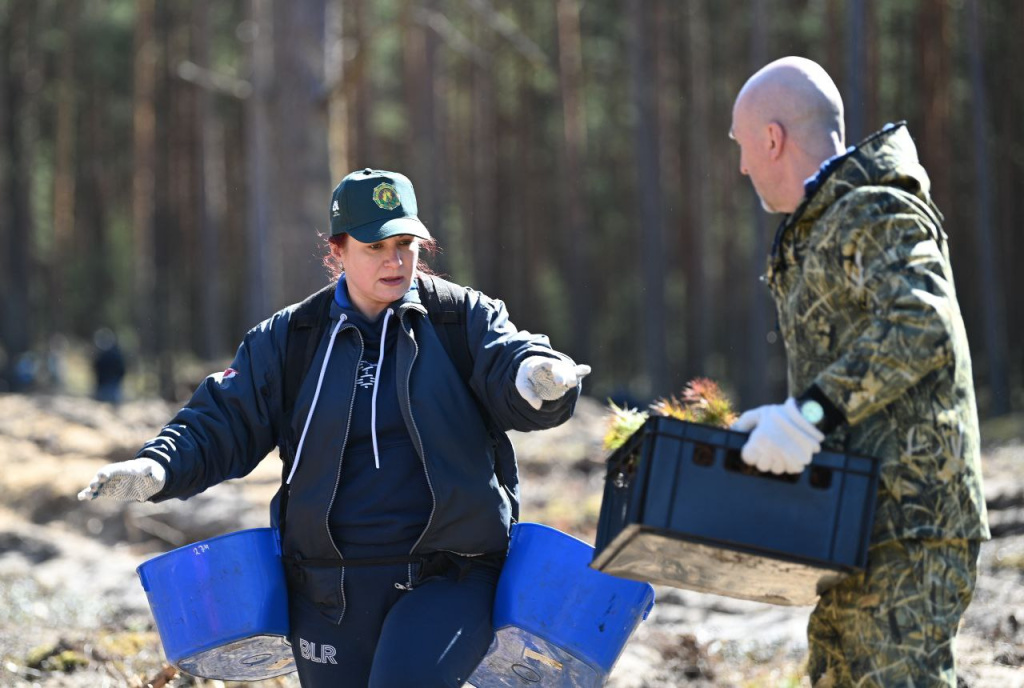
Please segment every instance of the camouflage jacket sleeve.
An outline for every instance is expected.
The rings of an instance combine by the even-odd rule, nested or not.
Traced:
[[[842,355],[818,374],[815,383],[853,425],[882,409],[932,371],[952,362],[952,322],[958,309],[944,246],[945,238],[935,216],[915,196],[889,188],[866,187],[847,194],[828,212],[834,219],[834,240],[842,267],[841,286],[850,308],[860,311],[863,325],[852,332]]]

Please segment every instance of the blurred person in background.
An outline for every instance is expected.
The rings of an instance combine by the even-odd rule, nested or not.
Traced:
[[[248,474],[276,445],[285,461],[282,486],[272,506],[272,520],[281,530],[290,606],[291,642],[302,686],[461,686],[485,654],[493,638],[491,609],[518,501],[514,453],[505,430],[532,431],[558,426],[572,416],[587,367],[552,349],[547,337],[515,328],[502,302],[432,276],[420,257],[436,243],[419,219],[412,182],[399,173],[367,169],[348,174],[331,195],[328,264],[334,284],[303,303],[276,313],[247,333],[229,370],[209,376],[173,420],[130,461],[104,466],[78,497],[149,501],[190,497],[219,482]],[[286,400],[290,321],[310,312],[323,314],[313,323],[315,351],[292,404]],[[457,321],[471,360],[468,375],[462,375],[425,296],[446,290],[458,294]],[[319,299],[322,310],[309,309]]]
[[[47,382],[51,390],[57,393],[66,392],[67,376],[67,362],[69,343],[67,337],[60,333],[55,333],[49,339],[46,355]]]
[[[878,499],[866,570],[823,593],[809,620],[809,672],[814,686],[957,686],[954,637],[975,588],[980,542],[990,537],[982,488],[978,422],[969,349],[956,294],[941,215],[929,195],[930,183],[905,124],[890,125],[846,149],[842,100],[830,76],[813,61],[790,56],[768,64],[747,80],[735,101],[730,135],[740,147],[740,172],[749,177],[767,212],[784,214],[773,244],[765,278],[775,302],[787,353],[789,399],[744,413],[733,428],[751,433],[741,453],[746,462],[771,473],[800,473],[824,443],[839,451],[875,457],[881,461]]]
[[[122,385],[126,370],[125,357],[118,343],[116,335],[110,328],[102,327],[95,331],[93,339],[95,350],[92,365],[95,386],[94,399],[113,404],[119,404],[122,400]]]

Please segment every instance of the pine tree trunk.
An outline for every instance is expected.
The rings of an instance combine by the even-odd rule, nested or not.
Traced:
[[[6,105],[2,138],[9,162],[3,184],[2,205],[6,206],[6,221],[0,223],[3,268],[0,278],[0,300],[2,311],[0,323],[0,343],[4,348],[7,386],[15,391],[30,387],[33,382],[16,371],[20,358],[31,349],[32,336],[29,294],[31,247],[34,228],[30,205],[35,122],[33,96],[25,84],[33,69],[31,52],[33,36],[33,2],[26,0],[14,0],[8,9],[6,34],[0,43],[3,47],[3,70],[0,74],[4,91],[2,99]]]
[[[567,253],[569,290],[573,306],[572,353],[581,360],[590,360],[591,321],[591,293],[593,289],[590,249],[593,244],[586,235],[587,216],[583,188],[587,144],[583,97],[582,53],[580,31],[580,9],[578,0],[558,0],[556,9],[562,113],[563,119],[562,164],[563,173],[560,188],[564,193],[561,209],[567,233]]]
[[[248,326],[252,326],[268,316],[273,292],[271,263],[273,251],[270,228],[272,201],[269,175],[272,162],[269,147],[272,134],[269,112],[269,90],[273,75],[271,35],[273,30],[270,3],[266,0],[252,0],[250,18],[259,33],[250,43],[248,56],[250,69],[251,95],[244,103],[246,189],[245,206],[248,221],[244,241],[247,252],[247,268],[243,292],[246,296],[245,312]]]
[[[154,202],[156,170],[156,115],[155,96],[158,55],[155,37],[153,0],[141,0],[137,4],[134,42],[133,89],[133,134],[132,199],[135,325],[139,340],[139,354],[143,357],[155,355],[157,346],[156,331],[152,324],[156,279],[154,231]]]
[[[976,188],[975,222],[979,246],[979,273],[982,277],[982,306],[987,372],[991,393],[991,415],[1003,415],[1011,410],[1004,320],[1003,291],[996,253],[993,219],[990,173],[988,92],[985,80],[984,51],[985,47],[980,4],[978,0],[967,0],[968,43],[973,110],[972,125]]]
[[[667,370],[665,332],[665,281],[666,271],[663,246],[663,192],[661,187],[659,133],[654,86],[657,81],[649,37],[653,34],[649,4],[640,0],[632,0],[627,4],[630,30],[628,48],[630,96],[635,108],[632,126],[635,167],[637,171],[637,202],[640,226],[638,232],[641,253],[642,307],[643,347],[647,395],[668,394],[666,375]]]

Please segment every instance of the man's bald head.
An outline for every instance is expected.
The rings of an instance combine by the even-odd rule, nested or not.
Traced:
[[[826,71],[817,63],[805,58],[792,56],[782,58],[768,64],[749,78],[736,99],[736,107],[747,108],[760,123],[777,122],[785,128],[789,137],[809,155],[819,157],[821,162],[835,154],[837,148],[843,150],[845,138],[843,104],[838,89]]]
[[[768,64],[750,77],[741,90],[734,105],[731,135],[741,147],[741,172],[749,176],[766,209],[772,212],[793,212],[803,197],[803,181],[814,174],[822,162],[843,150],[845,138],[842,101],[834,82],[820,65],[805,58],[785,57]]]

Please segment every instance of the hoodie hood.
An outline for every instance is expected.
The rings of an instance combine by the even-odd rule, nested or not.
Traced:
[[[339,316],[339,309],[351,313],[357,312],[349,297],[347,286],[346,276],[343,272],[337,281],[330,317],[336,320]],[[419,296],[418,279],[414,278],[409,289],[401,298],[389,305],[396,313],[407,304],[422,304]],[[378,319],[383,316],[378,315]]]
[[[929,177],[919,161],[917,150],[905,122],[889,124],[857,145],[813,183],[806,199],[790,218],[797,222],[814,221],[828,208],[852,190],[867,186],[885,186],[896,187],[914,195],[931,206]]]

